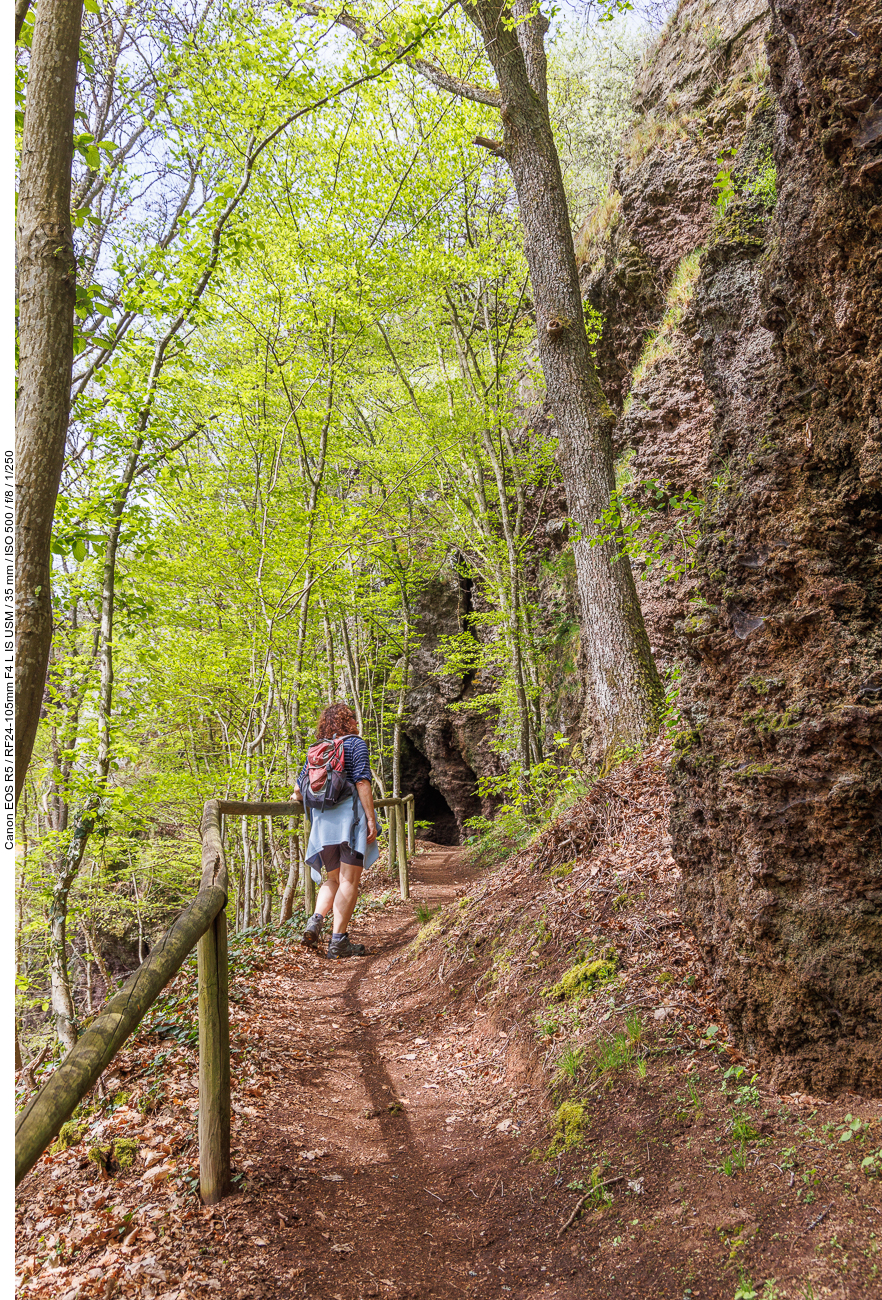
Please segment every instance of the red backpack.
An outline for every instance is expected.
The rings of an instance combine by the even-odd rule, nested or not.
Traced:
[[[308,785],[303,794],[304,804],[313,810],[334,807],[354,791],[354,786],[345,775],[344,736],[316,741],[307,752]]]

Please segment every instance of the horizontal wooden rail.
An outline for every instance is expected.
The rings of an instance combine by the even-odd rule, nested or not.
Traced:
[[[261,802],[210,800],[205,804],[202,821],[202,872],[199,892],[139,967],[111,999],[16,1120],[16,1186],[24,1178],[95,1083],[194,948],[198,945],[199,1053],[199,1130],[200,1190],[205,1204],[217,1203],[230,1190],[230,1066],[227,929],[226,914],[228,879],[220,825],[221,815],[303,817],[303,802]],[[408,896],[407,851],[414,852],[413,821],[414,795],[378,801],[377,807],[390,808],[390,858],[396,848],[403,899]],[[405,813],[407,820],[407,845],[404,833]]]

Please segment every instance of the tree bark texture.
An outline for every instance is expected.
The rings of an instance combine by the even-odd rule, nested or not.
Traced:
[[[30,61],[22,145],[16,243],[19,298],[19,383],[16,412],[16,800],[20,793],[30,760],[42,703],[52,630],[50,583],[50,538],[68,425],[73,349],[76,267],[70,213],[73,122],[83,0],[41,0],[36,16]]]
[[[511,170],[518,199],[537,320],[538,349],[558,433],[559,461],[567,493],[569,512],[581,532],[575,551],[583,626],[594,691],[597,724],[607,752],[624,743],[642,740],[656,728],[664,693],[652,657],[628,557],[615,558],[619,548],[614,541],[594,546],[614,485],[611,414],[597,379],[586,330],[566,197],[547,107],[544,43],[547,21],[538,11],[512,27],[513,13],[524,7],[501,0],[480,0],[461,6],[480,33],[499,84],[504,140],[502,150]]]
[[[68,876],[64,876],[53,883],[49,920],[49,955],[52,1011],[59,1043],[68,1051],[77,1043],[76,1011],[71,990],[67,957],[67,939],[66,930],[68,894],[72,881]]]

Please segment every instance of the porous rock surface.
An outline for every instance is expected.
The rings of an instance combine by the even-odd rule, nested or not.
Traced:
[[[676,795],[672,827],[686,913],[697,935],[732,1033],[766,1062],[780,1088],[882,1093],[882,623],[880,617],[882,290],[882,12],[876,0],[778,0],[771,10],[758,0],[681,2],[637,84],[638,124],[614,175],[618,194],[607,229],[582,234],[584,296],[605,318],[597,359],[606,394],[619,411],[618,449],[630,452],[633,481],[655,480],[703,500],[695,566],[664,583],[657,565],[639,583],[652,643],[662,669],[681,671],[682,723],[672,775]],[[697,277],[680,320],[671,325],[669,293],[678,265],[700,249]],[[648,515],[644,532],[672,533],[671,509]],[[658,329],[669,317],[649,364],[634,370],[650,332]],[[730,173],[730,202],[720,204],[720,171]]]
[[[488,743],[493,727],[482,713],[451,710],[449,706],[467,701],[474,689],[471,680],[441,673],[443,638],[459,634],[464,629],[473,599],[471,583],[454,573],[439,576],[420,593],[416,613],[417,646],[413,654],[405,703],[403,728],[407,739],[402,748],[402,789],[415,795],[416,818],[433,823],[424,835],[436,843],[459,844],[466,819],[491,812],[492,804],[478,795],[478,777],[496,772],[497,763]]]

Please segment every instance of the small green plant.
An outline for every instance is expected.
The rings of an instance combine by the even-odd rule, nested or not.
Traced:
[[[553,879],[561,879],[571,875],[575,865],[575,861],[568,861],[552,868],[549,874]]]
[[[638,1077],[642,1079],[647,1077],[647,1064],[644,1057],[639,1057],[635,1067]]]
[[[704,247],[698,247],[682,258],[675,271],[666,295],[665,311],[657,329],[648,335],[631,376],[628,397],[625,402],[624,413],[631,407],[634,392],[651,369],[663,358],[672,353],[672,337],[679,326],[692,299],[700,276]]]
[[[597,534],[584,540],[592,547],[612,542],[618,547],[617,559],[625,555],[648,571],[657,565],[664,581],[676,580],[694,567],[696,548],[701,537],[700,522],[705,503],[688,488],[679,494],[668,485],[656,480],[644,480],[637,484],[614,489],[610,497],[610,504],[599,517]]]
[[[418,922],[421,926],[429,923],[440,909],[440,906],[433,906],[424,902],[418,902],[415,908],[415,914]]]
[[[742,1273],[740,1277],[739,1282],[734,1293],[733,1300],[758,1300],[759,1294],[750,1278],[747,1274]]]
[[[861,1130],[866,1128],[860,1118],[847,1114],[838,1139],[840,1143],[850,1142],[857,1136],[861,1134]]]
[[[693,1109],[696,1115],[702,1114],[704,1109],[704,1102],[698,1089],[696,1081],[690,1076],[687,1081],[687,1088]]]
[[[548,1151],[548,1156],[553,1157],[570,1150],[582,1144],[587,1126],[587,1106],[583,1103],[565,1101],[558,1108],[555,1114],[553,1139]]]
[[[549,1038],[554,1036],[562,1026],[560,1019],[552,1012],[535,1012],[534,1021],[537,1033],[540,1037]]]
[[[641,1042],[644,1031],[644,1027],[642,1019],[638,1011],[632,1010],[626,1014],[625,1021],[625,1027],[629,1038],[632,1044],[636,1046]]]
[[[742,1144],[754,1140],[758,1137],[758,1133],[750,1123],[744,1116],[739,1116],[735,1118],[733,1125],[733,1136],[736,1141]]]
[[[112,1156],[112,1149],[109,1143],[103,1144],[97,1143],[90,1147],[87,1154],[88,1160],[96,1165],[101,1172],[106,1175],[109,1173],[108,1166]]]
[[[592,1067],[592,1075],[596,1078],[606,1074],[610,1074],[629,1065],[634,1055],[634,1044],[628,1032],[618,1031],[609,1037],[601,1041],[595,1051]]]
[[[866,1156],[861,1162],[861,1170],[867,1177],[882,1178],[882,1149],[881,1149]]]
[[[754,1107],[758,1106],[760,1102],[760,1096],[756,1084],[759,1076],[754,1074],[746,1084],[741,1082],[747,1072],[744,1066],[734,1065],[727,1070],[723,1076],[722,1091],[729,1096],[735,1106],[744,1108],[749,1106]],[[734,1079],[735,1083],[730,1096],[730,1081]]]
[[[568,1190],[584,1192],[584,1205],[602,1208],[612,1203],[613,1197],[609,1189],[604,1186],[604,1180],[605,1166],[600,1164],[593,1167],[587,1182],[583,1179],[575,1180],[568,1184]]]
[[[586,1053],[586,1049],[582,1046],[575,1046],[569,1043],[563,1050],[557,1062],[557,1081],[562,1082],[566,1080],[574,1081],[583,1065]]]
[[[701,27],[701,37],[708,50],[712,52],[716,50],[722,46],[724,39],[722,29],[720,25],[716,23],[709,24],[703,23]]]
[[[715,206],[718,219],[722,219],[735,196],[735,187],[732,168],[726,166],[726,159],[734,156],[738,149],[734,146],[718,156],[715,161],[719,169],[713,183],[713,188],[716,194]]]
[[[743,1142],[741,1145],[733,1149],[732,1153],[726,1155],[723,1160],[719,1170],[727,1177],[734,1177],[737,1171],[745,1169],[747,1159],[746,1146]]]

